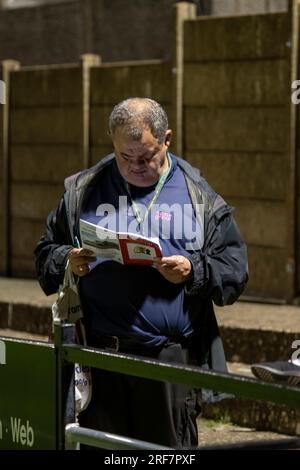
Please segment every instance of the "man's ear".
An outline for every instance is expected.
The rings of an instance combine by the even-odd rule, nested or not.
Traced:
[[[165,138],[165,144],[168,148],[170,146],[171,142],[172,135],[172,131],[173,130],[169,129],[166,131]]]

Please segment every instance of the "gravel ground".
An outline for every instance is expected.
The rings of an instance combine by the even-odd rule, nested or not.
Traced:
[[[264,331],[278,331],[300,333],[300,306],[266,304],[245,302],[237,302],[234,304],[229,306],[221,307],[215,306],[215,310],[219,325],[232,328],[237,327],[243,329],[254,329]]]
[[[250,428],[241,427],[230,423],[225,423],[199,418],[198,421],[198,432],[199,446],[200,448],[208,446],[232,445],[237,447],[246,443],[246,448],[250,443],[254,446],[256,442],[260,446],[266,442],[270,442],[270,446],[275,445],[275,441],[282,441],[286,446],[288,442],[294,443],[296,438],[292,438],[291,436],[270,432],[260,431]],[[300,439],[297,439],[299,449],[300,451]],[[278,444],[278,448],[280,448],[280,444]]]
[[[43,335],[33,334],[22,331],[13,330],[9,329],[0,329],[0,336],[12,337],[17,338],[27,339],[39,341],[47,341],[48,337]]]

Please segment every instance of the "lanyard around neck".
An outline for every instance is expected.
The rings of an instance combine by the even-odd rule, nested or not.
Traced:
[[[143,217],[142,216],[137,204],[134,200],[131,195],[130,187],[127,181],[125,181],[126,188],[130,196],[132,203],[132,207],[134,215],[140,227],[140,229],[142,225],[146,219],[153,205],[156,201],[163,187],[170,172],[172,163],[171,159],[168,153],[167,154],[168,164],[168,168],[164,171],[159,180],[155,188],[155,190],[152,198],[150,202],[147,207]]]

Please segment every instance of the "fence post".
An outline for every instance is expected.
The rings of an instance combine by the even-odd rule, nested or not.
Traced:
[[[99,55],[91,54],[83,54],[81,57],[82,79],[82,146],[83,164],[83,168],[88,168],[90,165],[90,73],[91,67],[95,66],[99,66],[101,63],[101,58]]]
[[[286,272],[287,278],[287,301],[293,301],[299,290],[298,285],[299,277],[298,254],[299,235],[298,230],[299,217],[297,207],[299,194],[297,194],[299,184],[297,184],[297,145],[298,119],[297,106],[293,104],[290,97],[290,127],[290,134],[288,154],[288,163],[289,181],[287,195],[287,239],[286,243],[287,249]],[[294,81],[298,79],[299,67],[299,47],[298,43],[299,39],[299,0],[289,0],[288,5],[289,28],[291,33],[290,38],[290,87]],[[290,93],[293,91],[290,88]],[[288,279],[292,277],[291,281]]]
[[[65,450],[65,428],[66,424],[75,422],[75,395],[74,372],[74,364],[65,364],[62,349],[62,345],[75,343],[75,324],[64,324],[61,322],[54,322],[54,342],[57,353],[56,357],[57,383],[57,447],[56,445],[57,450]]]
[[[10,155],[10,140],[9,136],[10,132],[10,117],[11,99],[10,72],[20,69],[20,62],[12,60],[5,60],[1,62],[2,74],[2,79],[5,85],[3,89],[5,90],[4,103],[2,106],[2,127],[1,131],[2,135],[2,189],[1,193],[2,207],[3,226],[1,235],[2,241],[2,261],[0,265],[0,270],[4,275],[9,276],[11,267],[10,258],[10,244],[11,240],[10,231]]]
[[[173,116],[173,120],[175,128],[174,145],[175,153],[182,157],[183,155],[183,84],[184,62],[184,21],[190,19],[196,18],[197,14],[197,7],[195,3],[185,2],[179,2],[174,5],[174,23],[173,54],[173,63],[172,67],[173,77],[172,98]]]

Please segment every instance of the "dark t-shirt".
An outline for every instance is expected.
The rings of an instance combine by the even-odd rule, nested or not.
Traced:
[[[193,318],[189,306],[190,301],[184,294],[184,284],[174,284],[168,281],[152,266],[125,266],[117,262],[99,258],[91,267],[91,272],[81,279],[81,296],[88,328],[98,334],[133,338],[150,346],[160,345],[170,336],[181,336],[188,337],[197,331],[199,322],[197,318]],[[201,227],[196,222],[184,176],[174,156],[172,159],[172,166],[166,181],[144,224],[142,235],[159,237],[164,256],[179,255],[187,256],[192,248],[189,243],[197,231],[197,249],[201,248],[203,235]],[[105,169],[98,184],[86,202],[81,217],[85,220],[115,230],[140,233],[125,184],[115,162]],[[139,206],[142,213],[151,201],[156,185],[148,188],[130,187],[131,195]]]

